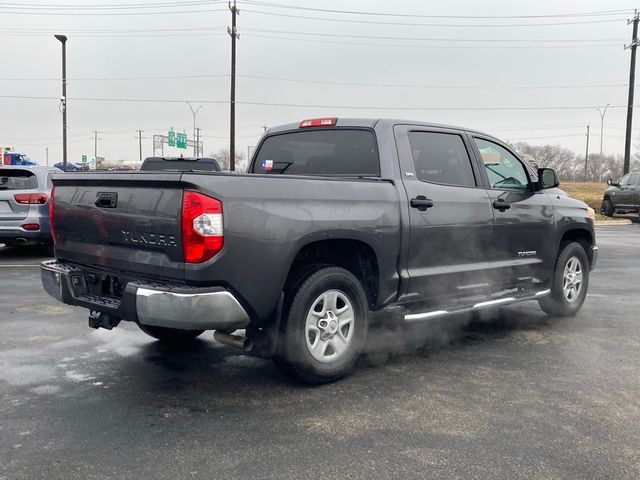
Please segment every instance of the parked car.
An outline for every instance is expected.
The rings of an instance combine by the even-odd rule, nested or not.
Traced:
[[[219,163],[215,158],[205,157],[148,157],[143,162],[139,171],[164,171],[169,170],[192,171],[221,171],[221,167]]]
[[[602,214],[610,217],[617,213],[631,213],[640,211],[640,172],[632,172],[623,176],[618,182],[613,182],[610,178],[606,183],[610,186],[604,191],[601,211]]]
[[[561,316],[575,315],[582,306],[598,250],[595,243],[593,210],[583,202],[557,194],[558,179],[553,169],[533,169],[506,144],[486,134],[467,129],[407,121],[322,118],[273,128],[261,139],[246,174],[229,175],[217,172],[142,172],[135,174],[69,174],[54,178],[53,219],[56,260],[42,263],[41,274],[45,290],[58,301],[90,309],[89,326],[112,329],[123,319],[136,322],[145,333],[164,341],[184,341],[213,329],[217,340],[275,360],[283,370],[313,384],[335,380],[351,370],[366,340],[370,311],[389,309],[397,314],[384,316],[389,322],[415,323],[460,312],[466,312],[535,299],[546,313]],[[236,329],[245,329],[244,335],[231,335]]]
[[[0,168],[0,243],[11,245],[48,244],[52,242],[49,222],[48,209],[53,177],[60,170],[53,167],[35,166],[5,166]]]
[[[89,165],[87,164],[77,163],[71,162],[67,162],[66,171],[88,171],[89,169]],[[64,164],[63,162],[59,162],[55,164],[54,163],[54,167],[61,170],[65,170],[64,168]]]

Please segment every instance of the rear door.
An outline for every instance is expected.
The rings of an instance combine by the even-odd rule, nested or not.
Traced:
[[[27,217],[31,205],[27,202],[19,203],[16,199],[16,195],[33,193],[38,187],[38,181],[35,173],[27,169],[15,169],[4,167],[0,169],[0,222],[12,222],[22,220]]]
[[[410,279],[406,295],[406,301],[436,300],[440,303],[443,297],[465,297],[490,288],[486,275],[489,264],[493,231],[493,215],[487,192],[482,186],[477,166],[471,161],[470,146],[463,132],[445,129],[408,126],[396,126],[395,131],[400,161],[401,174],[407,197],[410,223],[410,243],[407,268]]]
[[[145,277],[184,279],[184,266],[181,242],[180,223],[183,187],[180,182],[181,173],[117,173],[69,173],[54,176],[54,225],[56,237],[56,255],[59,259],[97,268]]]
[[[488,191],[495,220],[495,232],[493,240],[492,273],[496,284],[506,287],[521,286],[527,289],[547,280],[555,262],[555,229],[554,210],[549,199],[544,191],[535,191],[533,187],[533,172],[506,146],[491,138],[471,134],[474,151],[484,169],[483,175],[488,183]]]

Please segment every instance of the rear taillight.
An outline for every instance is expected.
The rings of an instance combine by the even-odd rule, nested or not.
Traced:
[[[32,193],[30,194],[15,194],[14,197],[15,201],[20,204],[41,204],[41,205],[46,203],[48,198],[46,194],[42,193]]]
[[[333,117],[331,118],[326,118],[310,119],[304,120],[299,124],[299,128],[322,127],[328,127],[335,126],[337,122],[337,118]]]
[[[201,263],[210,259],[222,250],[224,241],[223,228],[222,203],[215,199],[194,191],[184,191],[181,214],[181,227],[184,263]]]
[[[54,197],[55,187],[53,187],[50,194],[49,209],[48,209],[50,229],[52,239],[55,244],[55,242],[56,236],[55,238],[54,221]]]

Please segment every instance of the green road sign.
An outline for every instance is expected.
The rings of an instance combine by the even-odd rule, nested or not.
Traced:
[[[172,129],[168,131],[168,142],[167,142],[169,146],[176,146],[176,135],[173,129]]]
[[[87,155],[82,155],[82,161],[83,163],[87,163]]]
[[[177,148],[186,149],[187,147],[187,137],[186,133],[177,133],[176,138],[176,144]]]

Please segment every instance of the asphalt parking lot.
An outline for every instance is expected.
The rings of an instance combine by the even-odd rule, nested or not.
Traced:
[[[85,311],[56,303],[41,290],[37,265],[47,251],[0,249],[0,479],[205,478],[261,478],[284,479],[317,478],[381,479],[392,478],[640,478],[640,296],[640,224],[626,226],[597,228],[601,260],[591,279],[590,294],[578,317],[567,319],[548,318],[532,303],[493,311],[488,317],[462,327],[426,326],[422,345],[407,344],[416,334],[386,333],[373,339],[377,353],[362,361],[352,376],[333,384],[313,388],[289,382],[270,361],[243,356],[238,351],[214,343],[210,334],[190,348],[170,351],[125,322],[112,332],[87,328]]]

